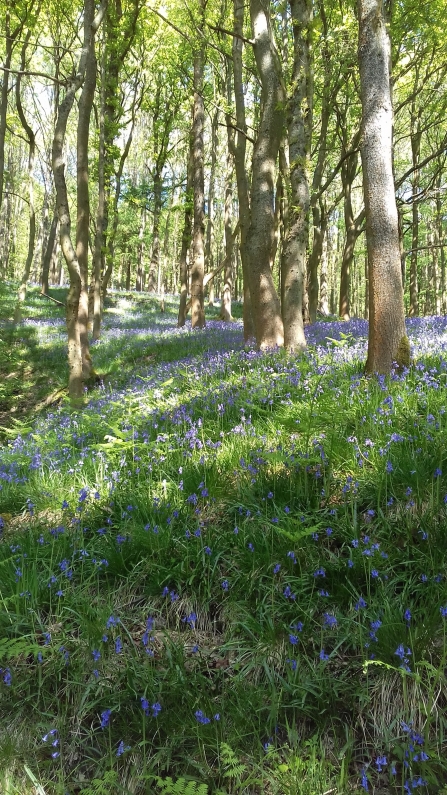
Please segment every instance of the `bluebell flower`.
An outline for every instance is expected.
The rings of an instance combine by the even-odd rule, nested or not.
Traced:
[[[211,723],[210,718],[209,718],[205,716],[202,710],[197,710],[195,713],[196,721],[204,725]]]
[[[118,655],[122,650],[123,646],[122,647],[122,642],[120,637],[117,637],[115,643],[115,651]]]
[[[273,569],[273,573],[276,574],[280,571],[281,567],[281,564],[278,563],[274,565]]]
[[[100,726],[104,729],[109,723],[110,718],[111,714],[111,710],[109,709],[105,709],[101,714],[101,722]]]
[[[125,751],[130,750],[131,746],[125,746],[123,741],[120,741],[116,754],[117,757],[120,757]]]
[[[224,580],[221,585],[221,586],[224,591],[228,591],[229,589],[229,584],[228,580]]]
[[[98,661],[100,658],[100,653],[98,650],[94,650],[93,649],[92,654],[94,661]]]
[[[337,618],[333,615],[325,612],[323,615],[324,621],[324,626],[326,626],[330,628],[333,628],[337,626]]]
[[[387,757],[385,756],[378,756],[375,763],[377,768],[378,772],[382,772],[383,767],[387,766]]]
[[[361,785],[363,789],[367,792],[368,792],[369,784],[368,779],[366,775],[366,769],[364,768],[362,769],[361,780]]]
[[[360,597],[358,601],[354,606],[356,611],[360,611],[359,610],[367,607],[367,604],[363,597]]]
[[[327,654],[326,653],[324,649],[321,649],[320,654],[319,652],[319,657],[321,661],[325,661],[329,660],[329,655]]]

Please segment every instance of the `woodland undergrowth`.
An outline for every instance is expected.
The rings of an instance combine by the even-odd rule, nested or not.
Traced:
[[[223,324],[210,309],[206,330],[175,329],[176,300],[167,298],[161,314],[154,296],[112,294],[105,311],[103,339],[91,349],[100,384],[87,394],[83,411],[70,411],[63,392],[66,376],[64,324],[60,306],[47,304],[31,289],[26,307],[27,319],[16,329],[3,320],[0,350],[3,406],[0,455],[0,792],[99,795],[103,793],[261,793],[440,792],[446,784],[447,458],[447,335],[445,318],[424,318],[407,324],[413,353],[413,366],[388,378],[364,378],[367,323],[320,322],[307,330],[309,350],[299,358],[280,351],[261,353],[243,344],[241,323]],[[0,296],[5,318],[14,293],[12,287]],[[33,377],[17,386],[17,373],[34,372]]]

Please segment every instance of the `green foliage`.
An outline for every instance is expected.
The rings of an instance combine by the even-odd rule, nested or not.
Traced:
[[[208,795],[209,790],[207,785],[190,779],[180,778],[174,781],[171,777],[161,778],[157,776],[156,781],[157,786],[160,791],[161,795]]]
[[[445,741],[439,692],[445,669],[446,543],[446,463],[445,365],[439,356],[422,356],[417,348],[438,325],[408,328],[416,366],[386,379],[364,379],[360,373],[366,343],[355,326],[319,324],[308,332],[318,340],[301,359],[278,351],[263,354],[243,347],[240,325],[211,324],[200,334],[175,328],[175,304],[168,299],[164,316],[157,315],[154,297],[112,294],[105,310],[105,335],[95,348],[95,363],[110,379],[91,392],[85,412],[69,412],[62,404],[36,416],[25,410],[0,449],[0,686],[1,690],[0,769],[23,759],[47,793],[76,790],[147,793],[148,781],[155,791],[262,793],[347,792],[357,785],[363,764],[372,782],[403,790],[388,768],[380,779],[374,760],[382,754],[396,764],[399,778],[409,743],[400,721],[413,722],[430,760],[412,762],[411,776],[441,782],[445,773]],[[37,346],[24,349],[23,360],[33,366],[40,355]],[[50,336],[46,356],[52,361],[60,341]],[[410,648],[408,672],[395,651]]]
[[[118,781],[118,776],[116,771],[111,769],[105,772],[101,778],[95,778],[88,787],[82,789],[80,795],[111,795]]]

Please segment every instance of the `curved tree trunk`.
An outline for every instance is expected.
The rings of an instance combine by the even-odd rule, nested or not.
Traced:
[[[279,59],[274,43],[269,10],[261,0],[250,0],[250,10],[256,63],[262,86],[261,113],[258,133],[253,152],[250,204],[250,224],[246,241],[249,265],[250,292],[258,347],[264,349],[284,345],[284,332],[279,299],[274,285],[270,266],[274,227],[274,201],[275,169],[283,128],[284,118],[285,96],[281,80],[281,69]]]
[[[390,87],[390,44],[386,28],[381,0],[358,0],[359,32],[359,44],[358,48],[362,107],[362,140],[361,149],[366,220],[366,233],[369,267],[369,325],[368,356],[365,368],[367,372],[389,373],[395,360],[399,365],[409,365],[409,346],[405,326],[397,211],[392,164],[392,139],[393,117]]]

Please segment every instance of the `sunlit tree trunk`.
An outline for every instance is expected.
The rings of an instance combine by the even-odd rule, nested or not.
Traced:
[[[254,144],[252,166],[252,180],[250,196],[250,225],[247,236],[247,247],[249,266],[250,289],[257,344],[262,349],[284,345],[284,332],[279,299],[274,284],[270,266],[274,227],[274,201],[275,169],[284,122],[285,95],[281,79],[281,64],[274,44],[269,7],[260,0],[250,0],[250,11],[256,63],[262,86],[261,113],[257,138]]]
[[[369,333],[366,372],[389,373],[395,360],[400,365],[409,365],[409,345],[405,327],[397,210],[395,196],[392,163],[392,138],[393,116],[390,89],[390,43],[386,28],[381,0],[358,0],[359,34],[359,62],[362,110],[362,142],[361,147],[366,223],[366,233],[369,267]]]

